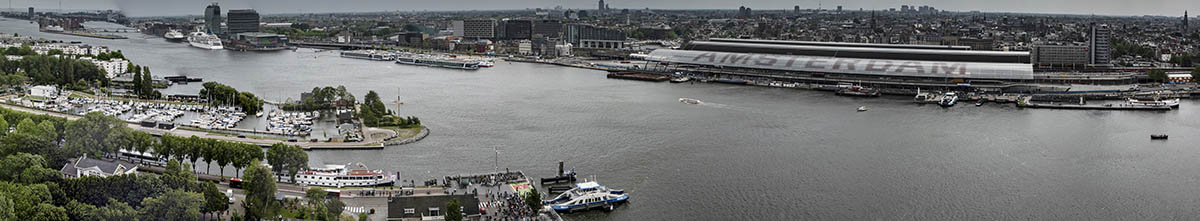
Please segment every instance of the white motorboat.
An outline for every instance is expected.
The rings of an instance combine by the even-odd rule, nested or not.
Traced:
[[[702,102],[701,101],[697,99],[685,98],[680,98],[679,101],[683,103],[692,104],[702,104]]]
[[[169,30],[169,31],[165,33],[163,37],[167,40],[169,41],[173,41],[177,42],[182,41],[187,38],[184,34],[178,30],[172,29]]]

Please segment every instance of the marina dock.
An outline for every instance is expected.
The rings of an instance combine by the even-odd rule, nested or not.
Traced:
[[[647,73],[631,72],[610,72],[607,76],[607,78],[619,79],[644,81],[659,82],[667,81],[671,79],[671,77],[664,75]]]
[[[1080,110],[1116,110],[1139,111],[1169,111],[1175,109],[1170,106],[1162,105],[1145,105],[1123,104],[1080,104],[1058,103],[1035,103],[1030,101],[1034,98],[1031,96],[1023,96],[1018,101],[1017,106],[1027,108],[1065,109]]]

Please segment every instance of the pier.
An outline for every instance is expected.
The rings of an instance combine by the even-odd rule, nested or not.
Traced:
[[[1123,104],[1077,104],[1055,103],[1032,103],[1033,96],[1023,96],[1017,103],[1018,107],[1031,108],[1063,109],[1080,110],[1116,110],[1139,111],[1169,111],[1175,109],[1170,106],[1162,105],[1145,105]]]

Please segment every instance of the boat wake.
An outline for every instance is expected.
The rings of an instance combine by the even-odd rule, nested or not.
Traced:
[[[697,99],[687,98],[680,98],[679,101],[685,104],[690,104],[700,106],[710,107],[724,109],[746,111],[739,108],[732,106],[723,104],[707,102],[701,101]]]

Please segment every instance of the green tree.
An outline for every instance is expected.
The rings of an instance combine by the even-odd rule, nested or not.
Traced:
[[[239,105],[246,114],[255,114],[261,111],[264,101],[258,98],[254,94],[247,92],[242,92],[238,94],[237,99]]]
[[[336,198],[333,198],[326,200],[325,205],[327,216],[328,218],[333,219],[340,217],[344,209],[345,205],[343,202]]]
[[[4,195],[0,195],[0,220],[16,220],[16,216],[15,203],[8,197]]]
[[[196,181],[196,177],[188,169],[187,163],[180,162],[178,159],[170,159],[167,163],[164,173],[160,178],[167,187],[175,189],[191,190],[192,183]]]
[[[228,198],[225,194],[221,192],[215,184],[211,182],[205,182],[203,185],[203,189],[204,203],[201,211],[206,214],[226,211],[228,208]]]
[[[198,140],[197,145],[202,145],[205,147],[201,149],[201,155],[206,163],[206,174],[210,174],[210,170],[213,163],[214,159],[217,155],[217,145],[216,147],[218,141],[214,139],[203,139],[199,141]]]
[[[106,116],[98,112],[89,112],[84,117],[77,120],[67,122],[65,126],[65,136],[72,138],[66,140],[65,148],[73,153],[82,154],[87,154],[99,158],[102,153],[115,153],[117,148],[109,146],[106,141],[113,130],[120,130],[117,128],[125,128],[126,124],[117,118]]]
[[[61,207],[55,206],[51,204],[45,203],[41,203],[32,208],[29,217],[35,217],[34,221],[35,220],[60,220],[64,221],[69,220],[65,209]]]
[[[1155,82],[1166,82],[1168,79],[1167,75],[1164,70],[1160,69],[1155,69],[1150,71],[1148,75],[1151,80]]]
[[[358,214],[358,221],[369,221],[369,216],[365,213],[362,213]]]
[[[288,145],[281,143],[277,143],[268,148],[266,155],[267,162],[272,166],[272,170],[278,174],[287,174],[291,178],[291,182],[295,182],[295,176],[301,168],[302,169],[307,168],[308,159],[307,155],[300,146],[292,145]]]
[[[276,186],[270,170],[257,161],[253,161],[247,169],[244,177],[243,188],[246,194],[246,198],[243,202],[242,205],[246,212],[247,219],[258,219],[275,217],[275,215],[278,211],[280,204],[275,201],[274,196],[276,192]]]
[[[0,117],[0,136],[6,135],[8,133],[10,126],[8,122],[2,117]]]
[[[109,198],[108,204],[104,206],[98,207],[90,204],[86,204],[72,199],[65,207],[71,220],[134,220],[138,219],[139,212],[128,204]]]
[[[192,171],[195,171],[195,164],[204,153],[204,152],[207,147],[206,143],[200,138],[194,135],[193,136],[184,141],[187,147],[187,155],[192,164]]]
[[[1191,72],[1192,81],[1195,82],[1200,82],[1200,67],[1195,67]],[[0,126],[4,125],[8,125],[7,124],[1,121],[0,122]]]
[[[224,170],[226,166],[230,164],[233,159],[235,154],[234,143],[228,142],[218,142],[214,149],[219,150],[215,152],[215,159],[220,169],[221,176],[224,176]]]
[[[10,155],[4,158],[0,163],[0,181],[16,181],[26,169],[32,167],[42,167],[46,164],[44,158],[39,155],[35,155],[27,153],[15,153],[17,154]]]
[[[156,197],[148,197],[143,200],[142,205],[143,205],[141,214],[143,220],[160,220],[164,219],[179,220],[198,220],[201,214],[201,207],[196,205],[203,205],[204,200],[202,194],[175,189],[177,190],[169,190],[161,195]]]
[[[313,209],[309,215],[314,219],[323,220],[327,219],[328,212],[327,206],[325,202],[327,198],[327,192],[322,188],[318,187],[314,187],[306,190],[305,197],[307,201],[308,206]]]
[[[536,211],[540,209],[542,205],[542,202],[541,197],[539,192],[535,190],[531,190],[528,194],[527,193],[524,200],[528,207]]]
[[[460,204],[456,199],[451,199],[446,205],[446,211],[444,217],[445,221],[462,221],[463,217],[462,216],[462,209]]]

